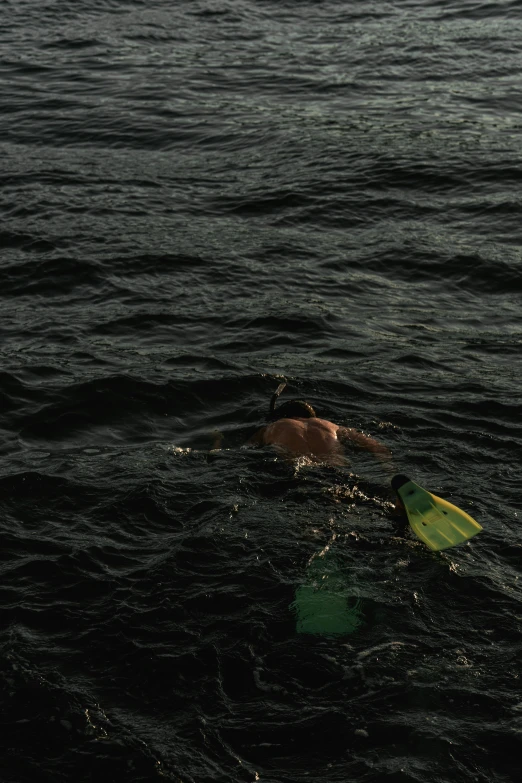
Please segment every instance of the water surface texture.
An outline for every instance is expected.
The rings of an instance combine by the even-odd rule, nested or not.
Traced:
[[[1,0],[0,5],[0,620],[1,779],[3,783],[150,782],[162,779],[176,783],[512,783],[519,780],[522,731],[521,451],[522,135],[522,12],[518,2],[235,0]],[[465,546],[433,554],[411,535],[397,530],[386,471],[354,451],[348,467],[285,461],[268,449],[240,448],[265,418],[270,397],[284,375],[291,395],[308,399],[322,416],[376,436],[392,450],[396,469],[473,514],[485,530]],[[339,612],[338,632],[317,632],[303,616],[299,602],[321,583],[328,607]],[[216,429],[224,433],[223,450],[209,456]]]

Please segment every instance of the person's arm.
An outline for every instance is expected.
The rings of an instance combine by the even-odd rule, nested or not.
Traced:
[[[264,445],[264,435],[266,427],[262,427],[262,428],[253,434],[247,441],[245,445],[247,446],[254,445],[252,446]]]
[[[219,450],[222,448],[222,444],[224,437],[223,433],[215,428],[212,433],[212,442],[211,451]]]
[[[339,427],[337,431],[337,435],[340,440],[344,440],[354,444],[365,450],[375,454],[378,458],[384,462],[389,462],[392,458],[391,453],[387,447],[375,439],[358,431],[353,428]]]

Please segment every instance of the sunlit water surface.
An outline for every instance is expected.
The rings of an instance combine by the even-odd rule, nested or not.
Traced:
[[[317,783],[503,783],[520,780],[522,619],[520,503],[521,411],[521,93],[522,15],[516,2],[432,1],[288,2],[212,0],[129,2],[24,0],[0,3],[0,298],[0,445],[2,782],[8,783],[110,781]],[[286,461],[268,449],[240,448],[265,419],[269,398],[284,375],[292,395],[309,399],[322,416],[374,435],[393,451],[395,467],[477,517],[485,531],[466,545],[436,555],[396,525],[387,473],[371,458],[350,452],[348,467]],[[222,451],[209,455],[216,429],[224,434]]]

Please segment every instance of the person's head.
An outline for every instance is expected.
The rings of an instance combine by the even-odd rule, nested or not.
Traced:
[[[317,416],[315,410],[308,402],[301,400],[291,400],[284,403],[274,410],[270,418],[272,421],[283,418],[316,418]]]

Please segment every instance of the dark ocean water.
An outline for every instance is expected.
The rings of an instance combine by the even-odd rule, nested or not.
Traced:
[[[522,740],[521,427],[522,269],[522,11],[519,3],[428,0],[227,1],[3,0],[0,4],[0,524],[1,544],[0,621],[1,782],[8,783],[112,782],[243,783],[510,783],[520,780]],[[397,469],[474,514],[485,531],[466,545],[436,555],[396,529],[387,478],[377,463],[353,453],[351,469],[284,461],[270,451],[239,448],[264,420],[269,399],[283,375],[293,394],[310,400],[325,418],[370,432],[392,449]],[[339,599],[354,619],[351,630],[338,635],[301,633],[296,597],[317,580],[329,580],[332,605]],[[209,456],[215,429],[224,433],[223,451]]]

